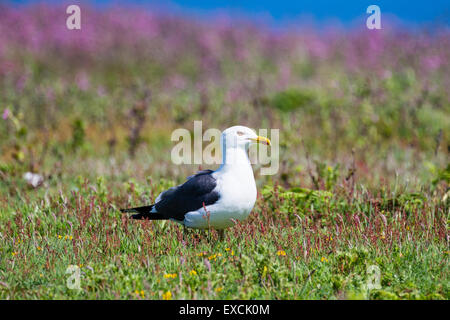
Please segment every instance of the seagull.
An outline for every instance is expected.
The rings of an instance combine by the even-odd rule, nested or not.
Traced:
[[[233,220],[243,221],[248,217],[256,201],[257,191],[252,168],[248,156],[248,149],[250,145],[257,143],[265,144],[270,146],[270,140],[264,137],[259,136],[250,128],[243,126],[233,126],[223,131],[220,140],[222,152],[222,164],[217,170],[202,170],[191,176],[182,184],[171,188],[161,193],[156,199],[154,204],[121,210],[126,213],[136,213],[131,216],[132,219],[165,220],[172,220],[188,228],[199,229],[208,229],[213,228],[219,231],[219,236],[223,239],[223,230],[234,225]]]

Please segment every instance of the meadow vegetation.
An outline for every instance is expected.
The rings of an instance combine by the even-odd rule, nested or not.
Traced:
[[[128,8],[84,9],[82,31],[65,29],[65,9],[59,6],[29,5],[21,7],[0,6],[0,299],[412,299],[449,299],[449,224],[450,33],[444,27],[410,30],[388,24],[381,30],[300,27],[277,31],[256,22],[219,17],[210,21]],[[194,120],[203,120],[203,128],[224,129],[233,125],[280,129],[280,170],[275,176],[262,176],[255,165],[259,199],[249,219],[228,230],[224,241],[218,241],[217,232],[185,231],[173,222],[130,221],[118,208],[152,203],[159,193],[199,169],[198,165],[175,166],[170,160],[171,134],[175,128],[192,129]],[[68,289],[66,269],[70,264],[81,267],[81,290]],[[368,267],[375,265],[380,269],[380,288],[368,290]],[[42,176],[34,185],[23,178],[27,171]]]

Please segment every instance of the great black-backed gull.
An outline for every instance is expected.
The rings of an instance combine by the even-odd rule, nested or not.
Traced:
[[[222,150],[222,164],[216,171],[208,170],[201,171],[192,176],[188,177],[186,182],[163,192],[157,197],[154,204],[146,206],[120,210],[124,212],[135,212],[130,218],[137,219],[162,220],[172,220],[189,228],[204,229],[212,228],[222,230],[234,225],[233,220],[243,221],[248,217],[256,201],[257,193],[253,172],[248,156],[248,147],[255,142],[270,145],[270,140],[264,137],[258,136],[252,129],[242,126],[234,126],[223,131],[220,141]]]

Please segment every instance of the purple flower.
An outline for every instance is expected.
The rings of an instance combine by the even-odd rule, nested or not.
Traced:
[[[77,85],[79,89],[83,91],[87,91],[89,89],[90,85],[89,79],[86,73],[84,72],[82,72],[77,75],[75,80]]]
[[[422,59],[422,63],[425,68],[431,71],[433,71],[437,69],[441,66],[441,60],[439,56],[427,56],[423,58]]]
[[[7,107],[6,109],[4,109],[2,117],[3,120],[5,120],[9,117],[10,113],[10,111]]]
[[[209,261],[207,260],[209,259],[204,259],[204,263],[209,272],[211,272],[211,265]]]

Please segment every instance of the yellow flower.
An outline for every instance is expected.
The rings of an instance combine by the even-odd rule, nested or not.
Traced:
[[[58,239],[62,239],[62,235],[58,235]]]
[[[328,259],[324,257],[322,257],[321,260],[321,262],[328,262]]]
[[[196,255],[200,257],[206,255],[206,252],[201,252]]]
[[[196,275],[197,275],[197,272],[195,270],[191,270],[189,273],[191,276]]]
[[[221,292],[223,289],[223,287],[219,287],[214,290],[217,292]]]
[[[13,252],[11,253],[13,257],[19,253],[17,252]]]
[[[69,240],[72,240],[73,238],[73,236],[69,236]]]
[[[169,274],[165,274],[164,277],[165,278],[167,279],[172,278],[172,279],[177,277],[177,274],[176,273],[173,273]]]
[[[406,230],[408,230],[409,232],[410,228],[409,226],[408,226],[406,226]]]
[[[143,298],[145,297],[145,292],[142,290],[138,291],[140,290],[135,290],[134,293],[135,295],[140,296]]]
[[[283,250],[278,250],[277,253],[278,256],[286,256],[286,252]]]
[[[381,239],[385,240],[383,239],[385,239],[385,235],[381,235]]]
[[[230,248],[225,248],[226,251],[230,251]]]
[[[217,255],[215,254],[210,256],[209,255],[208,260],[212,260],[212,259],[216,260]]]
[[[168,291],[164,293],[162,297],[164,301],[165,300],[170,300],[172,299],[172,295],[170,291]]]
[[[42,248],[39,246],[37,246],[37,250],[40,251],[42,251]]]
[[[79,266],[81,269],[84,265],[85,264],[79,264]]]
[[[233,257],[234,255],[234,251],[232,249],[231,254]]]
[[[262,278],[265,278],[268,270],[267,266],[264,266],[263,271]]]

